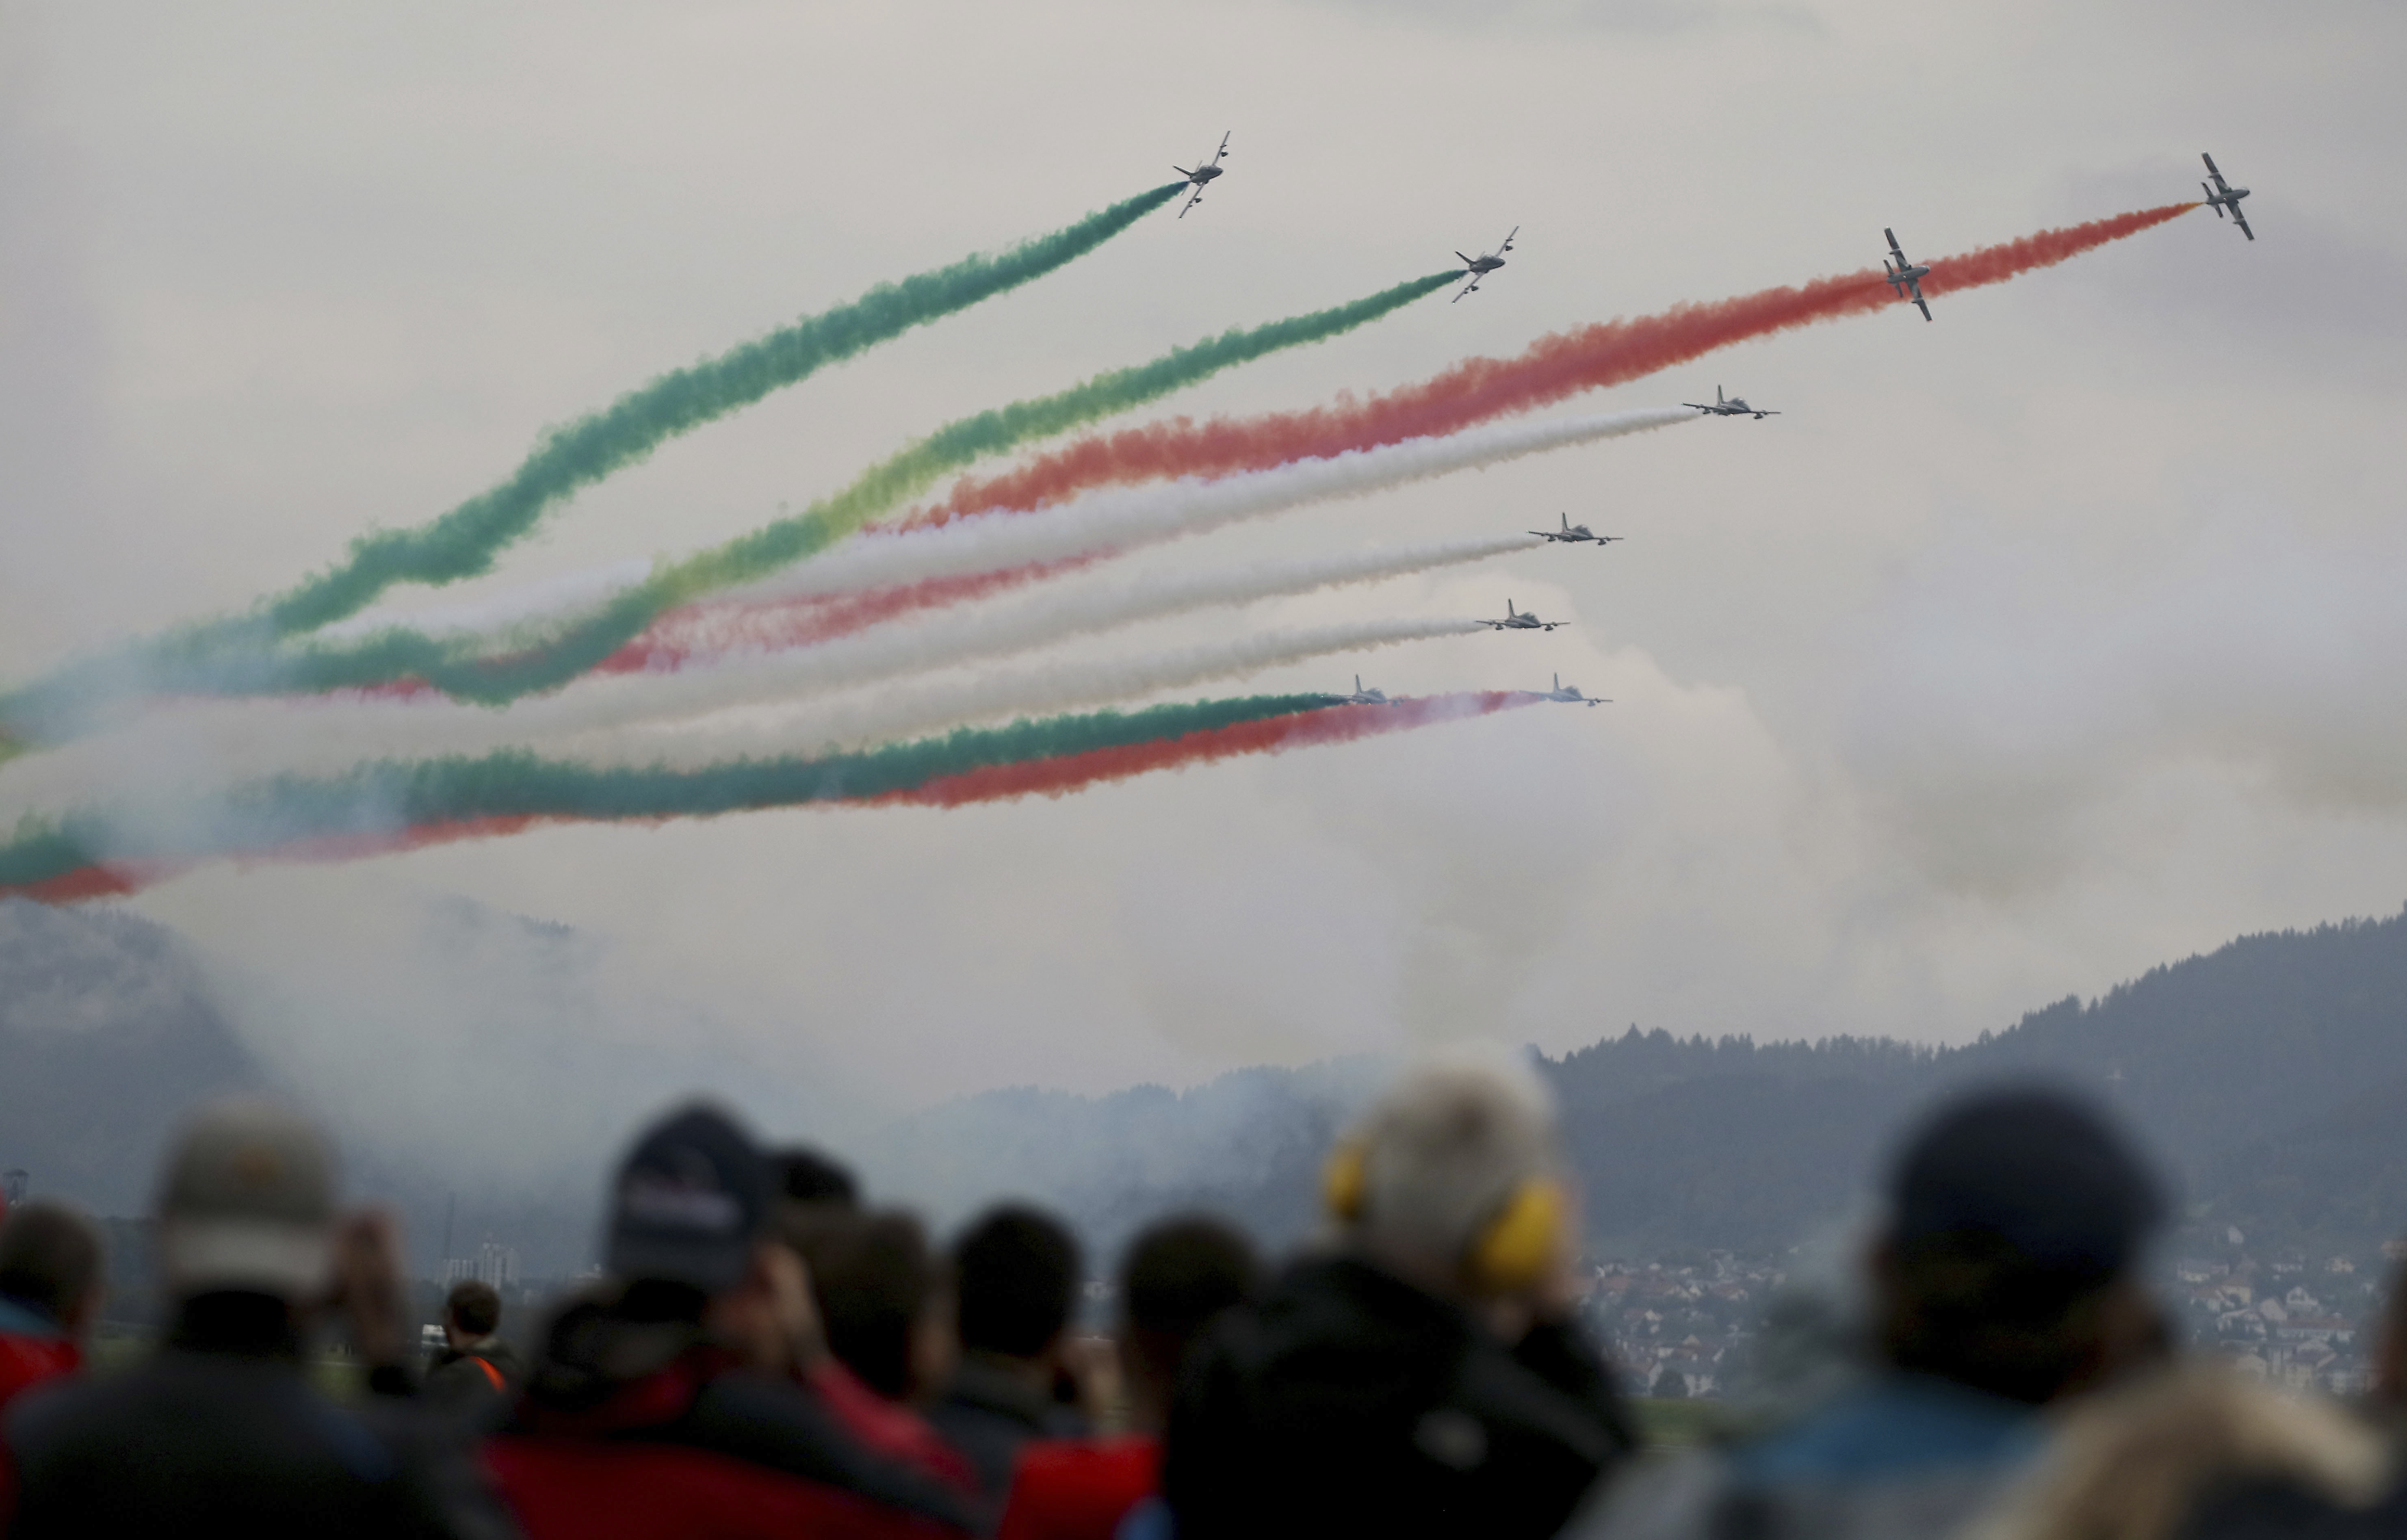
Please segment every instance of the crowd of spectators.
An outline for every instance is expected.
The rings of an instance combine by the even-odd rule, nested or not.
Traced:
[[[1861,1264],[1863,1317],[1843,1330],[1817,1317],[1815,1373],[1749,1429],[1681,1450],[1649,1449],[1579,1311],[1577,1209],[1545,1088],[1517,1061],[1454,1056],[1403,1073],[1329,1154],[1320,1234],[1275,1265],[1238,1230],[1206,1215],[1170,1215],[1136,1234],[1116,1265],[1110,1337],[1079,1333],[1086,1259],[1061,1219],[1027,1204],[991,1208],[938,1248],[914,1214],[867,1203],[852,1173],[821,1150],[768,1148],[716,1106],[683,1105],[638,1132],[606,1188],[600,1280],[553,1303],[524,1361],[506,1345],[496,1291],[463,1281],[444,1300],[441,1349],[416,1363],[391,1220],[338,1205],[334,1151],[320,1129],[282,1105],[241,1100],[202,1109],[164,1159],[155,1213],[167,1328],[140,1362],[99,1373],[83,1361],[106,1272],[93,1225],[65,1206],[24,1203],[0,1221],[0,1535],[219,1533],[564,1537],[1000,1535],[1005,1540],[1148,1540],[1347,1535],[1672,1540],[1964,1536],[1969,1540],[2232,1540],[2269,1535],[2407,1536],[2399,1410],[2407,1400],[2407,1290],[2396,1298],[2371,1394],[2359,1405],[2283,1395],[2181,1353],[2138,1267],[2167,1201],[2146,1161],[2102,1114],[2057,1091],[2008,1088],[1966,1095],[1909,1132],[1887,1172],[1886,1219]],[[333,1335],[365,1366],[363,1393],[334,1395],[312,1372],[312,1346]]]

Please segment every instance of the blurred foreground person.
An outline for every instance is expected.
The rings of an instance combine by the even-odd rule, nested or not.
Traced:
[[[37,1202],[18,1205],[0,1225],[0,1412],[21,1392],[38,1383],[71,1374],[81,1368],[83,1350],[105,1299],[104,1252],[96,1231],[85,1218],[60,1205]]]
[[[2379,1339],[2368,1399],[2369,1410],[2397,1436],[2403,1450],[2407,1450],[2407,1262],[2403,1262],[2395,1276]]]
[[[1254,1295],[1260,1283],[1260,1263],[1246,1237],[1214,1219],[1193,1218],[1160,1221],[1134,1238],[1121,1265],[1118,1348],[1128,1401],[1129,1433],[1112,1438],[1032,1441],[1023,1447],[999,1531],[1001,1540],[1169,1540],[1169,1513],[1159,1498],[1161,1441],[1182,1367],[1194,1343],[1213,1320]]]
[[[2142,1242],[2162,1214],[2157,1183],[2122,1139],[2087,1106],[2050,1091],[2015,1090],[1975,1093],[1943,1109],[1908,1142],[1892,1174],[1888,1223],[1871,1258],[1875,1368],[1854,1385],[1787,1425],[1729,1449],[1685,1456],[1631,1475],[1571,1533],[1602,1540],[1698,1540],[1729,1534],[1809,1534],[1844,1540],[1941,1535],[1973,1518],[2026,1468],[2044,1445],[2039,1409],[2163,1355],[2162,1320],[2132,1274]]]
[[[1295,1535],[1538,1537],[1554,1533],[1595,1479],[1622,1458],[1632,1441],[1597,1348],[1572,1322],[1573,1202],[1560,1185],[1552,1102],[1534,1074],[1516,1061],[1461,1058],[1434,1061],[1409,1073],[1378,1101],[1332,1157],[1326,1195],[1338,1230],[1336,1249],[1292,1264],[1258,1303],[1229,1312],[1209,1333],[1186,1371],[1168,1427],[1162,1486],[1181,1540]]]
[[[1964,1540],[2352,1540],[2407,1535],[2407,1499],[2400,1490],[2390,1451],[2378,1433],[2327,1401],[2286,1397],[2212,1362],[2154,1375],[2086,1402],[2065,1419],[2041,1462]]]
[[[158,1269],[174,1318],[164,1344],[145,1362],[118,1375],[33,1391],[9,1409],[5,1434],[19,1485],[12,1537],[122,1534],[307,1534],[443,1536],[507,1534],[507,1523],[464,1456],[406,1400],[377,1396],[353,1410],[315,1390],[304,1360],[306,1326],[318,1307],[338,1310],[377,1389],[405,1390],[402,1294],[391,1223],[375,1215],[337,1220],[332,1155],[314,1126],[273,1104],[238,1100],[208,1107],[186,1129],[168,1158],[157,1206]]]
[[[617,1174],[606,1219],[606,1286],[567,1305],[554,1319],[510,1424],[486,1446],[486,1456],[523,1529],[532,1538],[838,1534],[847,1536],[926,1535],[968,1519],[961,1499],[937,1480],[866,1449],[790,1371],[817,1336],[804,1269],[793,1252],[765,1236],[773,1193],[771,1168],[740,1128],[709,1106],[689,1106],[643,1134]]]
[[[986,1503],[1000,1509],[1022,1445],[1036,1437],[1079,1437],[1088,1431],[1080,1410],[1061,1399],[1058,1387],[1071,1372],[1069,1329],[1081,1271],[1076,1241],[1059,1221],[1031,1207],[1004,1205],[983,1215],[958,1239],[953,1251],[956,1333],[961,1357],[945,1395],[928,1410],[929,1420],[970,1462]]]
[[[805,1256],[826,1348],[795,1365],[803,1379],[820,1395],[854,1435],[874,1450],[917,1466],[971,1494],[980,1490],[971,1462],[914,1408],[947,1386],[955,1362],[948,1295],[941,1286],[936,1263],[919,1221],[904,1212],[847,1213],[819,1216],[809,1227]]]
[[[446,1345],[433,1356],[421,1392],[431,1401],[488,1424],[499,1419],[512,1402],[523,1375],[516,1351],[497,1334],[503,1307],[498,1291],[479,1279],[463,1279],[447,1295],[442,1328]]]

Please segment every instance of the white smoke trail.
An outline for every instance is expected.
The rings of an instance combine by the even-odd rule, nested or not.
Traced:
[[[1360,621],[1214,642],[1155,655],[1040,663],[904,690],[884,690],[802,709],[766,724],[740,723],[719,729],[648,724],[638,729],[591,737],[575,748],[576,757],[602,763],[698,767],[737,758],[850,749],[982,721],[1070,711],[1250,674],[1332,653],[1371,649],[1409,641],[1476,633],[1486,622],[1460,618]]]
[[[1516,535],[1433,543],[1386,551],[1353,552],[1294,563],[1263,563],[1216,572],[1189,572],[1107,582],[1074,583],[1017,602],[960,606],[799,649],[732,652],[709,668],[615,679],[511,713],[513,719],[551,733],[699,715],[742,706],[785,703],[815,693],[1032,649],[1073,637],[1206,608],[1304,594],[1327,587],[1371,582],[1533,548],[1545,542],[1531,535]]]
[[[1538,537],[1518,534],[1134,579],[1073,581],[1038,598],[959,607],[784,652],[739,652],[711,668],[588,678],[560,693],[497,709],[435,700],[192,702],[158,708],[125,730],[81,742],[0,775],[0,806],[26,795],[45,806],[100,772],[100,764],[207,764],[217,777],[334,770],[364,759],[478,753],[611,729],[690,719],[740,706],[773,706],[900,676],[1001,658],[1088,634],[1205,608],[1301,594],[1335,585],[1369,582],[1535,547]]]
[[[311,640],[352,642],[392,628],[405,626],[436,637],[489,633],[489,648],[500,648],[516,627],[564,614],[585,613],[640,582],[652,571],[649,562],[631,561],[564,574],[479,597],[450,597],[449,602],[412,607],[406,604],[381,604],[310,633]]]
[[[1419,479],[1695,420],[1700,414],[1684,406],[1494,425],[1209,479],[1191,478],[1097,490],[1040,511],[991,508],[932,529],[868,532],[775,577],[732,591],[723,599],[762,599],[820,595],[983,572],[1150,544],[1323,500],[1363,495]],[[379,609],[320,633],[329,638],[354,639],[398,623],[447,636],[493,629],[484,650],[498,650],[524,639],[527,627],[576,619],[641,580],[648,568],[624,563],[414,617]]]
[[[1098,490],[1033,513],[996,508],[930,529],[866,533],[822,555],[728,595],[737,598],[819,595],[993,571],[1145,545],[1204,532],[1314,502],[1362,495],[1427,478],[1696,420],[1700,414],[1684,406],[1530,422],[1509,423],[1315,459],[1210,480],[1192,478]]]
[[[697,767],[748,755],[791,754],[867,744],[996,718],[1060,712],[1252,673],[1328,654],[1478,631],[1485,622],[1459,618],[1366,620],[1217,642],[1156,655],[1039,663],[907,689],[881,688],[764,720],[756,710],[740,721],[647,723],[563,733],[540,745],[546,752],[599,763]],[[425,759],[532,745],[518,715],[444,706],[388,710],[376,721],[352,714],[337,727],[325,708],[258,700],[195,720],[189,706],[155,712],[135,730],[147,735],[136,754],[121,734],[78,743],[0,778],[0,820],[102,801],[123,809],[190,807],[239,782],[277,774],[333,775],[371,758]]]

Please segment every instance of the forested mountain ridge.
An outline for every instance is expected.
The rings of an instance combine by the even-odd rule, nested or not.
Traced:
[[[2087,1004],[2067,998],[1961,1047],[1932,1048],[1857,1036],[1809,1043],[1623,1030],[1538,1066],[1558,1091],[1597,1250],[1656,1257],[1679,1249],[1777,1250],[1860,1199],[1900,1131],[1932,1100],[1968,1082],[2003,1077],[2064,1081],[2122,1110],[2178,1183],[2191,1224],[2242,1229],[2257,1244],[2357,1252],[2407,1224],[2407,915],[2244,937],[2210,953],[2156,968]],[[999,1091],[918,1112],[843,1149],[862,1162],[876,1191],[947,1220],[1003,1191],[1068,1210],[1105,1253],[1144,1219],[1178,1205],[1234,1213],[1274,1243],[1295,1237],[1315,1222],[1317,1167],[1331,1141],[1387,1068],[1363,1059],[1235,1072],[1182,1093],[1149,1086],[1097,1097],[1031,1089]],[[63,910],[0,902],[0,1164],[34,1168],[39,1187],[111,1213],[142,1212],[160,1142],[181,1111],[205,1094],[274,1081],[246,1050],[172,932],[107,907]],[[573,1203],[538,1224],[530,1209],[505,1227],[558,1233],[544,1251],[578,1252],[591,1221],[582,1176]],[[408,1170],[363,1172],[371,1189],[440,1192]],[[703,1072],[663,1048],[644,1064],[648,1077]],[[662,1083],[663,1100],[691,1088]]]
[[[2087,1004],[2069,997],[1963,1046],[1934,1048],[1865,1037],[1762,1042],[1628,1030],[1538,1065],[1559,1096],[1597,1248],[1644,1256],[1688,1248],[1777,1249],[1844,1211],[1869,1190],[1890,1146],[1923,1108],[1962,1085],[2003,1077],[2065,1083],[2123,1111],[2175,1186],[2189,1223],[2237,1226],[2266,1243],[2358,1250],[2407,1225],[2407,913],[2245,937],[2209,953],[2158,967]],[[1316,1167],[1328,1139],[1374,1082],[1378,1067],[1366,1062],[1302,1071],[1251,1070],[1179,1095],[1153,1087],[1090,1099],[1047,1092],[1040,1117],[1021,1125],[1009,1110],[1025,1092],[997,1092],[933,1109],[906,1124],[920,1170],[937,1161],[1071,1207],[1100,1241],[1124,1234],[1131,1218],[1184,1203],[1232,1209],[1272,1236],[1291,1236],[1309,1224]],[[1077,1180],[1024,1181],[1011,1148],[1037,1141],[1052,1152],[1047,1177],[1072,1176],[1060,1158],[1075,1149]]]

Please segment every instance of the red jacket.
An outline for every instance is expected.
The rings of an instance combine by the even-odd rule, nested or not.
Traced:
[[[920,1468],[950,1483],[966,1495],[976,1495],[976,1474],[965,1457],[945,1441],[931,1424],[908,1407],[888,1400],[861,1380],[848,1367],[832,1356],[822,1356],[804,1378],[851,1434],[872,1451]]]
[[[825,1536],[844,1540],[952,1540],[968,1521],[962,1498],[945,1484],[863,1447],[816,1395],[790,1381],[746,1371],[714,1349],[697,1347],[644,1378],[598,1386],[590,1381],[568,1396],[539,1367],[508,1428],[485,1446],[484,1462],[529,1540],[644,1540],[673,1536]]]
[[[0,1296],[0,1411],[21,1391],[45,1380],[76,1372],[82,1366],[78,1346],[46,1318],[10,1299]]]
[[[996,1540],[1111,1540],[1130,1510],[1159,1490],[1161,1444],[1151,1435],[1107,1439],[1033,1441],[1025,1446],[1018,1461]]]

